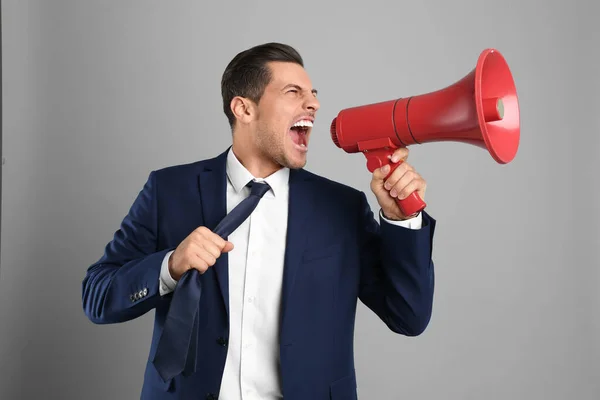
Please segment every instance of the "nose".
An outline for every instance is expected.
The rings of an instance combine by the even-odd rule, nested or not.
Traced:
[[[311,93],[306,96],[305,104],[305,108],[310,111],[314,113],[315,112],[320,108],[320,103],[316,96],[317,95],[315,95]]]

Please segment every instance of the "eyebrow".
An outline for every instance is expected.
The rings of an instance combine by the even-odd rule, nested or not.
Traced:
[[[284,90],[288,88],[292,88],[292,87],[297,89],[301,91],[304,89],[300,86],[296,84],[288,84],[283,88]],[[313,89],[310,91],[315,95],[317,95],[319,90]]]

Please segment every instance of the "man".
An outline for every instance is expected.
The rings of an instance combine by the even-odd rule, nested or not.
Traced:
[[[425,211],[413,216],[403,215],[395,201],[417,191],[423,199],[427,184],[407,161],[408,150],[399,148],[392,161],[405,160],[386,181],[386,167],[374,172],[370,186],[381,208],[376,221],[363,192],[305,171],[312,125],[320,105],[299,54],[286,44],[268,43],[241,52],[228,65],[222,77],[223,107],[233,133],[233,145],[215,158],[150,172],[150,176],[106,250],[103,257],[89,268],[83,283],[83,309],[90,320],[101,325],[131,320],[155,308],[154,332],[142,390],[142,399],[277,399],[296,400],[355,399],[357,394],[353,352],[354,321],[358,298],[379,317],[388,328],[404,336],[421,335],[431,317],[434,283],[432,244],[435,222]],[[178,281],[190,269],[198,270],[202,285],[195,345],[197,360],[195,372],[163,380],[152,363]],[[250,216],[228,238],[222,238],[212,231],[222,218],[249,195],[248,182],[267,182],[268,189]]]

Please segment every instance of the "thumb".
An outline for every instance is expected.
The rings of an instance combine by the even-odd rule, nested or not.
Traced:
[[[232,249],[233,251],[234,246],[232,242],[227,241],[225,245],[222,250],[222,253],[226,253],[231,251]]]

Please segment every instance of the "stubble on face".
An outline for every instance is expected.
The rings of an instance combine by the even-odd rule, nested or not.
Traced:
[[[307,160],[305,155],[300,159],[292,160],[287,154],[285,147],[285,142],[287,139],[288,132],[280,132],[275,128],[271,127],[265,120],[257,126],[257,130],[255,133],[255,140],[256,146],[262,157],[272,160],[276,164],[281,167],[292,169],[299,169],[304,167]]]

